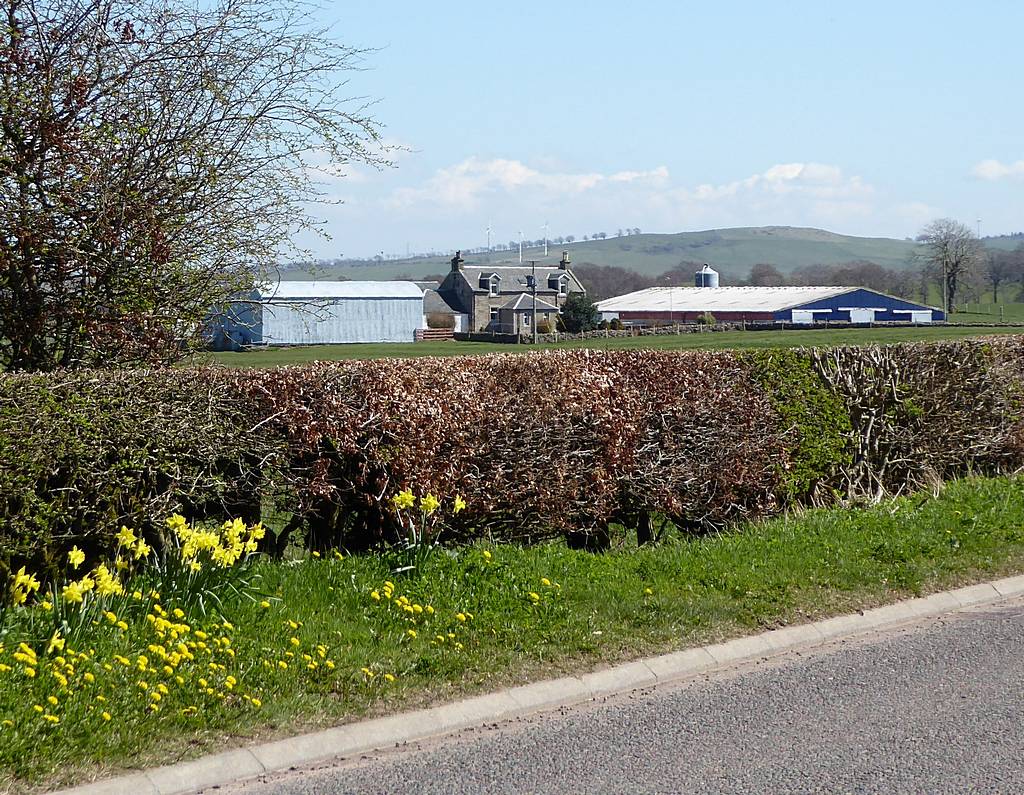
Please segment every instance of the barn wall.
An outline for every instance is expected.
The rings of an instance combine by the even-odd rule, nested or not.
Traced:
[[[249,345],[260,344],[262,335],[261,308],[257,301],[257,296],[253,294],[243,301],[230,304],[209,319],[205,333],[212,350],[239,350]]]
[[[933,310],[929,306],[889,296],[866,289],[860,289],[821,300],[806,303],[794,308],[775,313],[774,319],[791,321],[793,309],[803,310],[818,309],[830,309],[831,313],[816,313],[815,318],[819,321],[850,321],[850,311],[840,311],[839,307],[881,308],[886,311],[875,313],[875,320],[879,322],[909,322],[910,316],[904,312],[897,314],[893,313],[893,309],[923,311],[932,311],[932,317],[935,322],[945,319],[941,310]]]
[[[377,298],[348,298],[320,299],[314,301],[275,301],[264,305],[262,313],[262,333],[260,341],[264,344],[317,344],[373,342],[410,342],[414,340],[416,328],[421,327],[423,316],[422,299],[383,297]]]

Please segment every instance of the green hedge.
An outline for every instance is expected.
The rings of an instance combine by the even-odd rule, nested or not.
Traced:
[[[251,522],[270,506],[287,509],[314,545],[364,548],[400,537],[388,499],[403,488],[467,501],[447,532],[452,542],[481,536],[526,542],[556,536],[602,535],[610,522],[636,522],[657,513],[691,529],[717,529],[741,518],[772,514],[789,505],[900,492],[973,470],[998,471],[1019,466],[1024,458],[1021,387],[1024,364],[1022,337],[860,348],[748,352],[561,351],[459,358],[367,361],[248,371],[216,369],[0,376],[0,566],[51,562],[72,543],[96,551],[125,523],[160,541],[161,518],[176,509],[192,518],[240,516]]]

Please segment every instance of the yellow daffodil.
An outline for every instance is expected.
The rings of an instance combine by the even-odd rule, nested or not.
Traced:
[[[48,644],[47,654],[52,654],[55,650],[59,651],[65,649],[65,640],[60,635],[59,631],[54,633]]]
[[[454,501],[453,514],[457,514],[467,507],[467,503],[461,495],[456,495]]]
[[[420,499],[420,508],[425,514],[429,515],[436,511],[440,504],[440,502],[433,494],[429,493]]]
[[[68,561],[71,566],[76,569],[84,562],[85,558],[84,552],[74,545],[68,554]]]
[[[84,594],[83,590],[80,584],[76,582],[70,582],[62,588],[62,597],[64,601],[70,604],[78,603],[82,603]]]
[[[407,489],[390,498],[395,509],[399,510],[411,508],[415,503],[415,497],[411,491]]]
[[[134,531],[123,525],[115,538],[119,545],[123,547],[131,547],[135,545],[137,541]]]

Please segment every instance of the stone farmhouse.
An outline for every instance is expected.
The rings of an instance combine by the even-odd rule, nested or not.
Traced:
[[[564,252],[557,266],[526,265],[510,266],[466,266],[459,251],[451,261],[451,269],[437,289],[439,297],[456,312],[466,315],[465,330],[523,334],[532,333],[534,322],[548,322],[553,329],[557,317],[568,296],[573,293],[585,293],[584,287],[570,269],[568,252]],[[536,298],[530,281],[531,277],[536,279]]]

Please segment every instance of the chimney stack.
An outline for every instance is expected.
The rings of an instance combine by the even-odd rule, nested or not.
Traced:
[[[457,272],[463,269],[464,260],[461,256],[461,250],[458,250],[455,255],[450,261],[451,265],[451,272]]]
[[[559,269],[563,270],[567,270],[570,263],[570,259],[568,251],[563,251],[561,260],[559,262]]]

